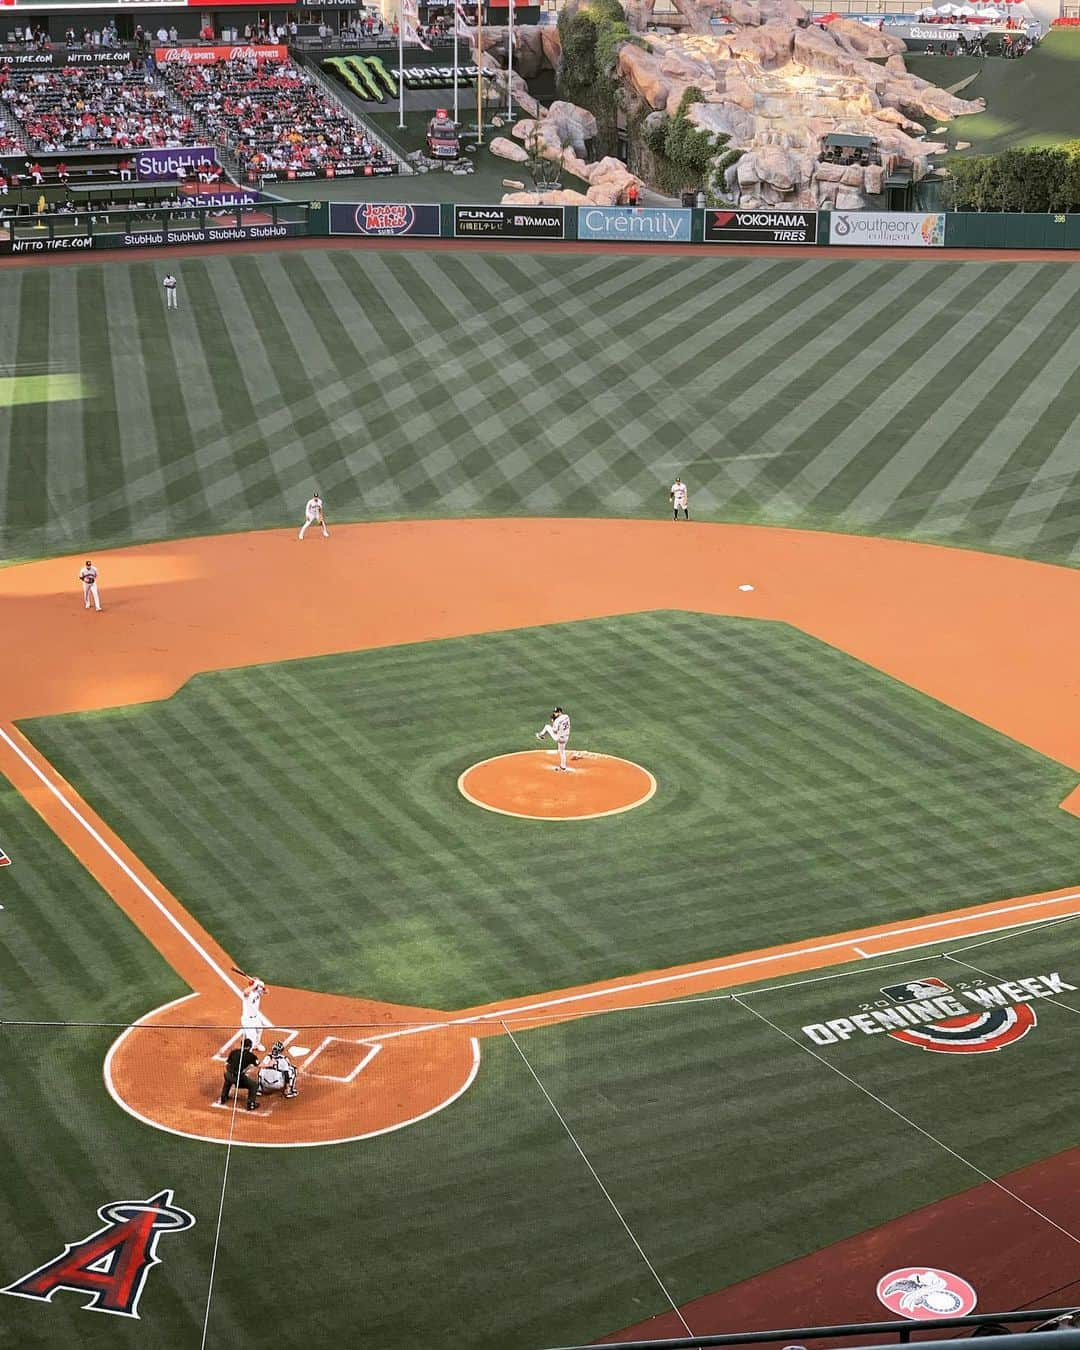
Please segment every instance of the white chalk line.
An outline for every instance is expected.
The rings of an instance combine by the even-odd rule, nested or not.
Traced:
[[[210,954],[170,911],[81,813],[18,745],[0,724],[0,737],[53,796],[162,915],[210,968],[237,997],[241,997],[241,990]]]
[[[706,968],[683,970],[647,979],[606,986],[522,1005],[511,1005],[487,1012],[449,1019],[445,1022],[420,1024],[389,1032],[373,1035],[372,1040],[385,1040],[455,1026],[475,1025],[519,1017],[525,1014],[618,995],[678,982],[686,982],[759,965],[767,965],[846,948],[853,950],[853,938],[849,937],[715,964]],[[1080,900],[1080,890],[1060,896],[1007,904],[973,915],[933,920],[897,928],[874,935],[878,940],[913,933],[982,922],[1006,914],[1023,912],[1034,908]],[[869,940],[861,936],[860,943]]]
[[[671,1309],[679,1319],[688,1336],[692,1336],[693,1332],[680,1308],[676,1303],[650,1259],[566,1120],[509,1028],[504,1026],[505,1032],[555,1116],[647,1268]]]
[[[897,1118],[1001,1192],[1080,1247],[1080,1237],[1068,1230],[979,1167],[970,1160],[841,1069],[779,1026],[743,1000],[738,994],[732,1000],[795,1046],[809,1055],[873,1101],[884,1110]]]

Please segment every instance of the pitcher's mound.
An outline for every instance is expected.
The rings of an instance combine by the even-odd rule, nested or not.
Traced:
[[[558,752],[539,750],[507,754],[481,761],[463,772],[458,780],[458,788],[470,802],[487,810],[516,817],[549,820],[585,820],[627,811],[648,801],[657,790],[656,780],[647,769],[622,758],[583,751],[570,751],[567,771],[558,771]]]

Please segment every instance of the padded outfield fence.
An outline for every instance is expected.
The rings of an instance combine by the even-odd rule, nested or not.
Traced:
[[[165,208],[99,208],[71,214],[23,215],[9,218],[0,236],[0,254],[63,252],[310,237],[469,239],[504,239],[632,244],[760,245],[807,249],[835,246],[907,248],[914,250],[963,249],[1080,250],[1080,214],[1033,213],[739,211],[726,208],[423,203],[262,201],[256,205]]]

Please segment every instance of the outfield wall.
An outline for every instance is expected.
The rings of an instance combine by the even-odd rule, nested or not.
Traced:
[[[472,239],[510,239],[552,242],[584,240],[623,246],[639,243],[737,246],[745,244],[816,249],[832,245],[863,248],[1080,250],[1080,214],[903,212],[747,211],[709,208],[487,204],[340,202],[274,203],[132,211],[125,209],[8,218],[8,238],[0,238],[0,254],[42,253],[278,240],[293,237]]]

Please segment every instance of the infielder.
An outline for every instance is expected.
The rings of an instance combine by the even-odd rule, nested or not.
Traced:
[[[171,310],[178,309],[177,280],[171,272],[166,274],[163,280],[163,286],[166,302],[166,309]]]
[[[255,1049],[262,1050],[261,1037],[264,1026],[268,1024],[260,1011],[261,1001],[267,987],[262,980],[252,977],[247,987],[241,996],[242,1002],[240,1037],[249,1039]]]
[[[567,754],[567,746],[570,735],[570,716],[558,706],[553,709],[550,722],[545,725],[542,730],[536,733],[536,740],[542,740],[546,734],[554,741],[558,750],[560,762],[556,771],[568,771],[566,760]]]
[[[330,538],[325,522],[323,501],[316,491],[306,504],[305,511],[305,521],[299,532],[298,539],[303,540],[307,530],[312,524],[317,523],[321,526],[323,537]]]
[[[79,574],[79,579],[83,584],[84,609],[90,610],[92,603],[98,613],[102,608],[98,586],[98,569],[93,565],[91,560],[86,560],[85,564]]]
[[[669,496],[673,509],[673,520],[677,521],[679,517],[679,511],[682,510],[684,519],[688,520],[688,489],[679,476],[676,478],[669,491]]]

